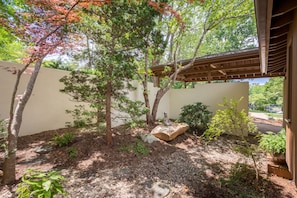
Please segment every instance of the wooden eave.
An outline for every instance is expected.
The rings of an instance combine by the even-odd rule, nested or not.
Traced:
[[[196,58],[192,66],[184,70],[179,73],[176,80],[186,82],[207,81],[222,80],[226,81],[227,80],[242,79],[251,78],[268,77],[283,76],[284,74],[283,72],[279,72],[279,68],[276,72],[271,73],[263,74],[260,69],[259,48],[252,48],[254,49],[249,49],[223,53],[212,55]],[[156,77],[160,78],[171,75],[174,70],[173,63],[168,65],[159,65],[151,68],[153,73]],[[179,61],[176,63],[182,67],[188,64],[191,60],[190,59],[186,60]],[[171,70],[167,72],[164,72],[165,66],[171,67]]]
[[[273,72],[285,72],[287,61],[287,42],[288,36],[294,17],[295,11],[297,8],[297,0],[255,0],[255,10],[259,43],[259,51],[260,55],[261,71],[266,74]]]

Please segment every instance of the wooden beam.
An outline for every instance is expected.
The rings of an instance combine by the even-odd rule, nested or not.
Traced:
[[[210,71],[213,72],[221,70],[224,70],[226,72],[229,70],[234,70],[239,69],[239,70],[251,68],[253,69],[254,68],[260,68],[260,64],[258,63],[259,64],[252,63],[254,64],[237,65],[236,66],[222,67],[214,69],[209,69],[193,70],[189,69],[181,72],[180,74],[183,75],[196,74],[201,73],[205,73]]]
[[[279,49],[281,50],[270,52],[269,56],[269,60],[272,59],[277,56],[286,56],[287,52],[286,54],[286,47],[284,48]]]
[[[210,67],[213,68],[217,68],[214,64],[210,64]]]
[[[283,48],[287,48],[287,42],[285,42],[279,45],[273,46],[272,45],[269,49],[270,53],[272,51],[278,51]]]
[[[280,28],[271,30],[270,35],[270,39],[277,38],[287,34],[288,33],[290,29],[290,25],[285,25],[287,26],[284,26]]]
[[[226,75],[226,72],[222,70],[219,70],[217,71],[224,75]]]
[[[281,0],[283,1],[279,1],[274,5],[273,9],[274,8],[272,12],[272,17],[276,17],[282,15],[295,9],[296,7],[297,9],[297,1],[295,0]]]
[[[289,12],[284,14],[277,17],[273,17],[271,23],[271,28],[270,28],[271,30],[280,28],[293,22],[294,16],[294,12],[292,11]]]
[[[287,40],[287,35],[283,35],[283,36],[271,39],[270,40],[269,46],[276,45],[280,44],[280,43],[288,41]]]

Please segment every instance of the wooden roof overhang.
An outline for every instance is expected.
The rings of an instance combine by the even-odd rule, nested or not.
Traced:
[[[263,74],[260,69],[259,48],[252,48],[254,49],[249,49],[231,52],[221,53],[219,54],[200,57],[195,60],[192,66],[184,70],[179,73],[176,80],[186,82],[209,81],[220,80],[243,79],[252,78],[269,77],[280,76],[284,74],[281,72],[274,72]],[[151,68],[153,73],[156,77],[161,78],[172,74],[174,69],[173,64],[167,65],[159,65]],[[182,67],[186,65],[192,60],[184,60],[176,62]],[[165,66],[168,66],[172,68],[170,72],[164,72]]]
[[[257,23],[257,29],[258,33],[260,58],[261,68],[262,73],[266,73],[281,72],[285,73],[287,61],[287,50],[288,34],[290,30],[290,26],[293,22],[295,10],[297,9],[297,0],[255,0],[255,11]]]

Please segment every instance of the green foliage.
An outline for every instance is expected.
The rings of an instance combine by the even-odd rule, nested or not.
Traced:
[[[68,71],[73,71],[75,67],[77,67],[77,65],[75,65],[75,63],[62,62],[62,61],[60,58],[56,60],[47,60],[43,61],[42,66],[44,67],[56,69]]]
[[[209,141],[212,140],[216,140],[221,134],[225,133],[238,134],[242,136],[243,136],[248,133],[248,132],[253,133],[257,132],[257,128],[256,126],[251,120],[244,110],[238,111],[238,106],[239,102],[244,98],[242,98],[238,101],[231,99],[228,102],[225,97],[224,99],[224,103],[219,105],[220,106],[224,108],[222,110],[220,109],[216,111],[216,113],[212,118],[208,129],[204,132],[203,137],[205,139]]]
[[[142,117],[148,110],[148,109],[144,107],[144,103],[140,101],[132,101],[125,97],[122,99],[122,103],[119,103],[118,106],[121,111],[127,113],[129,116],[128,120],[126,122],[129,127],[133,128],[144,125],[144,121],[143,121]]]
[[[193,133],[197,133],[206,129],[210,121],[212,114],[207,108],[208,107],[200,102],[198,102],[196,103],[191,105],[187,105],[183,107],[182,106],[182,111],[177,121],[178,122],[184,122],[188,124],[190,128],[190,129]]]
[[[142,155],[147,155],[149,152],[149,148],[146,147],[141,140],[137,139],[133,146],[133,151],[135,155],[141,154]]]
[[[69,147],[66,149],[68,153],[70,158],[73,159],[71,158],[76,158],[77,156],[77,152],[75,147]]]
[[[286,136],[285,129],[283,129],[278,133],[269,132],[266,134],[262,134],[260,137],[259,144],[260,148],[264,149],[265,151],[270,153],[277,154],[285,153],[286,149]]]
[[[11,29],[7,26],[2,23],[1,23],[0,30],[0,60],[9,61],[20,61],[20,60],[24,55],[25,50],[24,49],[24,43],[19,40],[22,40],[17,37],[18,31],[15,31]],[[0,14],[1,22],[8,22],[9,23],[14,24],[13,28],[18,23],[20,18],[18,9],[19,10],[23,10],[21,11],[25,12],[25,8],[26,6],[24,0],[9,0],[11,1],[4,0],[0,0]]]
[[[270,78],[268,82],[267,82],[263,85],[252,85],[249,90],[249,101],[253,108],[254,109],[263,111],[265,110],[265,106],[270,105],[282,106],[283,102],[283,85],[284,81],[283,77],[272,77],[274,78]]]
[[[125,152],[130,152],[132,150],[135,155],[139,155],[139,154],[143,155],[147,155],[149,152],[150,151],[149,148],[146,147],[140,139],[137,139],[135,143],[134,144],[130,146],[131,145],[122,145],[119,149],[120,151]]]
[[[104,120],[104,113],[105,93],[103,80],[101,74],[95,71],[93,75],[89,75],[88,71],[72,71],[69,76],[65,76],[59,80],[64,84],[64,88],[59,91],[67,94],[71,96],[74,101],[79,102],[85,102],[90,104],[90,110],[86,110],[82,105],[76,105],[76,109],[72,111],[68,110],[67,109],[66,113],[71,113],[74,119],[74,127],[83,127],[91,124],[93,119],[96,119],[97,125]]]
[[[27,198],[31,197],[35,198],[51,198],[59,194],[66,196],[67,195],[61,183],[64,179],[64,177],[60,175],[61,174],[57,171],[53,171],[47,172],[38,170],[28,169],[26,173],[22,176],[22,181],[18,186],[16,191],[18,195],[17,197],[20,198]]]
[[[54,136],[52,142],[53,140],[53,143],[59,147],[67,146],[68,145],[72,143],[75,137],[75,134],[73,132],[70,132],[66,133],[62,135],[59,136],[59,135]]]
[[[65,124],[69,127],[74,126],[72,127],[80,128],[85,127],[91,124],[92,124],[92,120],[93,116],[94,113],[86,110],[85,109],[83,105],[75,105],[76,109],[72,110],[66,110],[67,115],[68,114],[71,114],[73,118],[73,124],[72,124],[68,122]]]

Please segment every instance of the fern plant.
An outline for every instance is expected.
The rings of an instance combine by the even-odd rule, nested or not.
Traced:
[[[53,141],[53,143],[59,147],[67,146],[68,145],[73,142],[75,135],[73,132],[70,132],[66,133],[62,135],[58,136],[59,135],[54,136]]]
[[[67,195],[61,183],[64,179],[64,177],[60,175],[61,174],[57,171],[53,171],[47,172],[39,170],[28,169],[26,173],[22,176],[22,181],[18,186],[16,190],[18,198],[30,198],[28,197],[37,198],[51,198],[55,195],[61,194],[66,196]]]
[[[177,121],[180,122],[184,122],[188,124],[190,128],[190,131],[194,133],[198,133],[207,129],[208,124],[210,121],[212,114],[207,108],[207,106],[200,102],[197,102],[197,103],[189,105],[182,107],[182,111]]]

